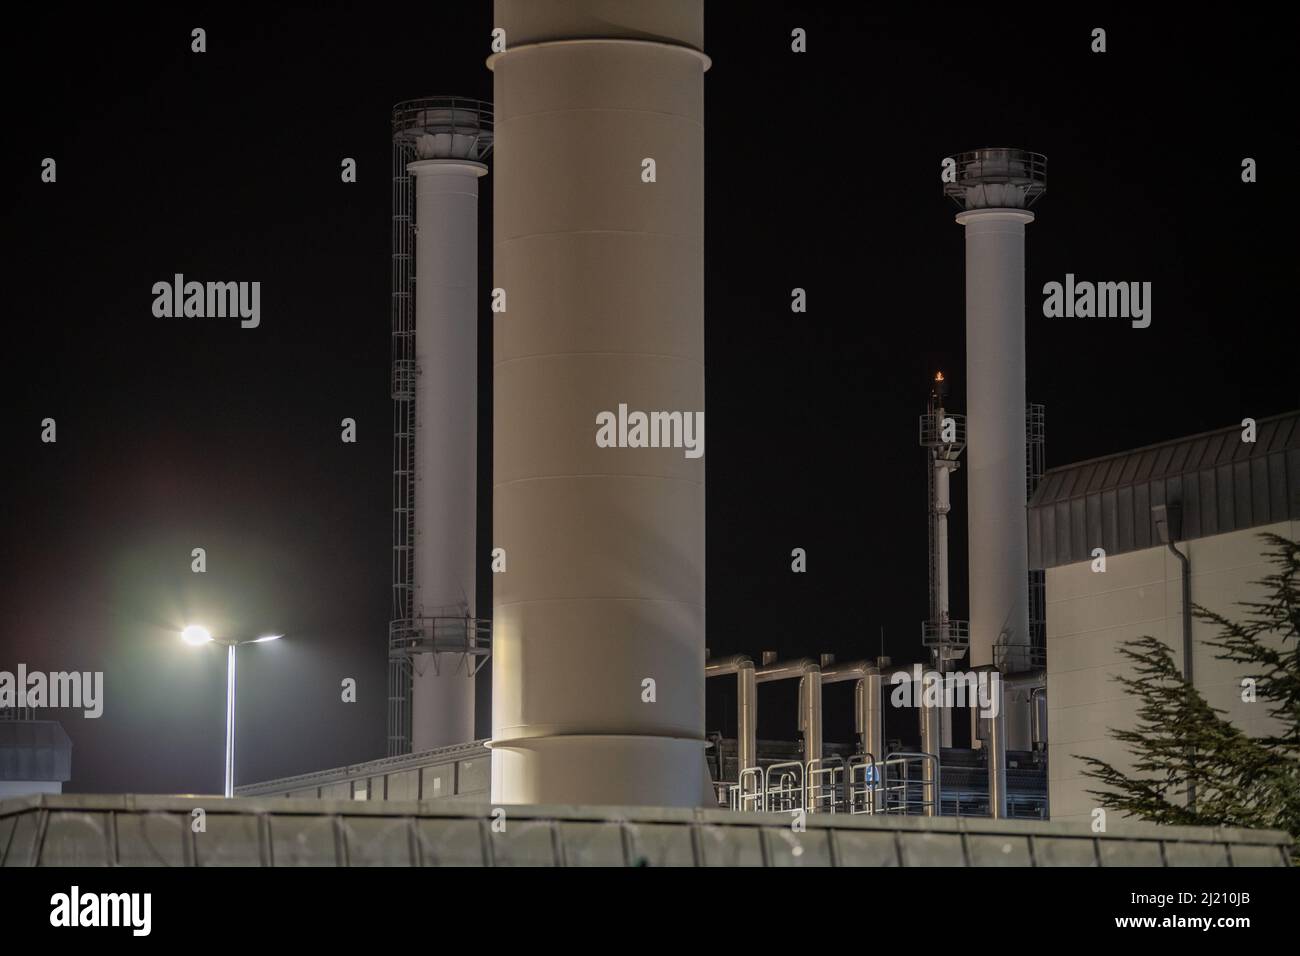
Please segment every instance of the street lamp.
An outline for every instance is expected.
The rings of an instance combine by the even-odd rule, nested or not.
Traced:
[[[283,634],[272,634],[245,640],[226,640],[213,637],[206,628],[196,625],[189,625],[182,630],[180,637],[187,643],[193,646],[199,646],[209,643],[215,643],[227,647],[227,683],[225,768],[224,797],[233,797],[234,778],[235,701],[236,697],[236,650],[238,646],[268,642],[283,638]]]
[[[213,640],[207,629],[196,625],[192,625],[186,627],[181,633],[182,639],[191,645],[198,646]]]

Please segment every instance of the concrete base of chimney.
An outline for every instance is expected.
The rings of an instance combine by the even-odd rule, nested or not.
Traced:
[[[557,803],[629,803],[645,806],[716,806],[703,757],[704,741],[693,739],[623,735],[570,735],[491,742],[493,802],[512,804],[538,804],[542,796]],[[699,767],[699,774],[682,773],[683,767]]]

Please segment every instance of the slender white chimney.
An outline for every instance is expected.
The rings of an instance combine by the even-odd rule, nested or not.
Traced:
[[[704,756],[705,506],[703,458],[687,458],[682,448],[597,447],[597,415],[618,410],[704,411],[703,260],[703,0],[496,0],[494,26],[505,30],[506,51],[492,55],[497,138],[494,153],[494,284],[506,294],[506,310],[494,317],[494,547],[505,549],[506,573],[494,574],[492,796],[494,802],[698,805],[709,792]]]
[[[1025,310],[1024,231],[1035,216],[1027,209],[1045,190],[1045,156],[1016,149],[994,148],[963,153],[956,157],[956,180],[944,189],[963,208],[955,220],[965,227],[966,263],[966,403],[970,636],[969,667],[996,664],[1007,672],[1025,669],[1029,644],[1026,489]]]
[[[477,251],[478,179],[488,171],[483,160],[491,146],[491,108],[477,101],[436,98],[401,105],[397,132],[412,148],[406,171],[414,180],[414,297],[415,307],[414,450],[412,592],[408,650],[410,665],[410,745],[413,752],[474,740],[474,676],[479,660],[476,647],[477,379]]]

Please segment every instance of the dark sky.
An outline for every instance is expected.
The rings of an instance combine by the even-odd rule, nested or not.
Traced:
[[[450,93],[491,99],[488,1],[453,4],[292,6],[245,15],[134,7],[130,15],[23,9],[10,15],[3,215],[11,242],[5,283],[1,668],[105,670],[108,697],[102,719],[58,713],[74,742],[72,791],[219,791],[222,771],[224,675],[220,651],[180,646],[174,632],[189,619],[231,634],[286,630],[292,639],[242,652],[238,780],[245,783],[383,755],[390,543],[389,120],[394,101]],[[963,240],[939,184],[940,158],[975,146],[1016,145],[1048,154],[1049,188],[1027,233],[1028,399],[1046,404],[1049,467],[1295,408],[1294,243],[1282,240],[1291,84],[1281,82],[1286,33],[1270,17],[1146,20],[1088,9],[1075,16],[1014,7],[913,18],[841,4],[714,3],[707,11],[706,284],[709,644],[713,650],[875,656],[883,627],[895,661],[916,660],[926,603],[924,459],[915,439],[930,374],[943,368],[963,409]],[[1041,318],[1041,287],[1068,272],[1093,280],[1153,282],[1153,325]],[[200,279],[262,281],[262,327],[244,331],[235,320],[153,318],[151,285],[178,272]],[[482,408],[490,425],[490,174],[481,204]],[[964,495],[955,482],[954,613],[964,617]],[[762,735],[792,737],[793,704],[765,687]],[[848,694],[830,692],[829,737],[848,741]],[[488,431],[480,439],[484,502],[480,552],[490,549]],[[709,729],[731,730],[725,695],[711,687]],[[790,548],[808,549],[808,574],[789,573]],[[792,27],[809,31],[809,53],[788,52]],[[1107,28],[1109,53],[1088,52],[1092,27]],[[789,312],[793,286],[809,290],[808,314]],[[1242,157],[1258,159],[1260,183],[1240,182]],[[341,158],[358,160],[359,183],[340,183]],[[189,52],[192,27],[208,30],[208,53]],[[38,180],[43,157],[58,160],[58,184]],[[338,440],[343,416],[358,420],[357,444]],[[207,548],[208,573],[190,572],[191,548]],[[40,443],[42,418],[57,419],[58,444]],[[358,680],[359,702],[340,702],[342,678]]]

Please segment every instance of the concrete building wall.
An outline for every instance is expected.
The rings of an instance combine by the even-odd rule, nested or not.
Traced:
[[[1163,546],[1108,557],[1105,574],[1093,572],[1089,561],[1048,569],[1046,579],[1048,661],[1049,771],[1050,814],[1054,821],[1087,821],[1098,801],[1084,791],[1097,785],[1080,774],[1085,767],[1078,755],[1096,756],[1123,770],[1132,769],[1125,746],[1114,740],[1107,729],[1132,728],[1136,723],[1137,702],[1113,679],[1126,665],[1118,650],[1122,642],[1152,634],[1173,648],[1175,662],[1182,667],[1181,563]],[[1273,570],[1262,554],[1267,547],[1258,534],[1269,531],[1293,539],[1300,535],[1300,521],[1285,522],[1179,543],[1190,560],[1192,601],[1233,619],[1240,617],[1236,602],[1261,599],[1264,590],[1252,584]],[[1268,716],[1268,702],[1242,702],[1240,679],[1249,674],[1246,666],[1218,660],[1203,641],[1216,635],[1214,628],[1198,620],[1193,621],[1193,674],[1196,685],[1212,706],[1222,709],[1245,732],[1255,736],[1275,731],[1279,723]]]
[[[446,797],[468,797],[487,798],[490,785],[490,756],[482,740],[394,758],[389,758],[303,775],[243,785],[236,790],[238,796],[286,797],[304,799],[348,799],[365,801],[434,799]]]
[[[147,795],[32,796],[0,803],[0,866],[519,866],[778,866],[782,867],[1019,866],[1285,866],[1291,838],[1282,832],[1119,824],[1099,835],[1082,826],[1047,822],[829,814],[809,815],[805,829],[793,830],[784,814],[636,807],[521,806],[512,809],[507,828],[492,827],[494,804],[450,801],[378,802],[214,798],[207,806],[207,830],[194,834],[189,822],[193,799]]]

